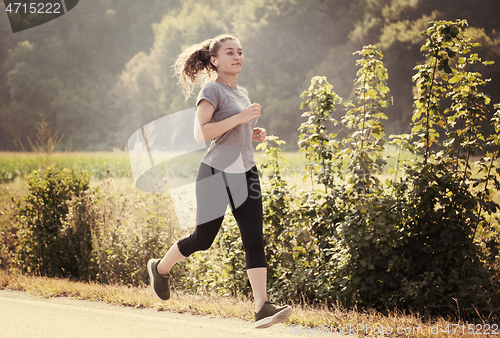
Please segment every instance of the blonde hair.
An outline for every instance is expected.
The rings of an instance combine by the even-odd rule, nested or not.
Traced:
[[[224,34],[191,46],[181,53],[173,66],[176,78],[177,76],[180,84],[181,82],[182,84],[183,93],[187,101],[193,92],[195,84],[199,84],[202,85],[209,81],[217,73],[217,69],[210,61],[212,56],[216,57],[223,41],[232,40],[239,42],[235,37],[227,34]]]

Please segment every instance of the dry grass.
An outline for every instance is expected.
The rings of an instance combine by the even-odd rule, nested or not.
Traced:
[[[160,301],[153,296],[149,288],[136,288],[119,285],[103,285],[95,283],[76,282],[65,279],[59,279],[8,274],[0,271],[0,289],[24,291],[46,298],[64,296],[82,300],[101,301],[114,305],[138,308],[149,308],[158,310],[226,318],[231,317],[241,318],[249,321],[253,321],[253,306],[251,301],[247,300],[221,297],[216,295],[195,295],[184,292],[174,291],[171,299],[166,302]],[[365,312],[354,310],[345,310],[339,307],[331,309],[307,306],[294,306],[294,313],[285,324],[303,333],[313,333],[316,327],[317,332],[338,332],[351,333],[356,332],[359,336],[394,337],[473,337],[478,335],[467,334],[467,323],[451,323],[444,319],[432,320],[425,320],[414,314],[392,313],[386,316],[373,311]],[[450,333],[442,332],[448,326]],[[439,333],[435,334],[435,327],[439,328]],[[483,325],[492,323],[478,323]],[[494,332],[490,328],[490,334]],[[386,333],[392,330],[392,334]],[[385,335],[380,334],[381,330]]]
[[[69,297],[82,300],[101,301],[114,305],[138,308],[151,308],[160,311],[166,311],[223,317],[237,317],[249,319],[252,311],[252,302],[206,295],[192,295],[184,292],[174,291],[171,299],[167,302],[160,301],[153,295],[148,287],[131,287],[120,285],[106,285],[95,283],[77,282],[64,279],[8,274],[0,271],[0,289],[4,289],[16,291],[25,291],[44,298],[61,297]]]

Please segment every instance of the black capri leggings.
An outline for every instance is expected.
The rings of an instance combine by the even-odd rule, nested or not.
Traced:
[[[187,257],[196,251],[207,250],[212,244],[221,226],[228,204],[231,209],[239,228],[246,255],[246,269],[267,267],[264,250],[263,231],[263,216],[262,199],[259,176],[256,165],[248,171],[240,174],[224,173],[217,170],[206,164],[200,163],[196,184],[197,212],[196,218],[197,222],[196,228],[193,233],[177,242],[179,250],[183,256]]]

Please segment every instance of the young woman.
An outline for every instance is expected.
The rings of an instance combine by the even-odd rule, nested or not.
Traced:
[[[196,228],[192,234],[179,240],[168,251],[162,259],[151,259],[147,266],[154,295],[163,300],[169,299],[169,273],[176,263],[195,252],[208,249],[213,242],[221,226],[228,204],[237,222],[245,249],[246,269],[254,296],[255,312],[255,327],[262,328],[284,321],[291,315],[292,309],[288,306],[277,306],[267,300],[267,266],[264,252],[262,199],[258,173],[255,163],[252,141],[263,142],[267,134],[263,128],[254,128],[262,109],[258,103],[251,104],[246,90],[237,85],[237,77],[244,65],[244,57],[240,43],[234,36],[222,35],[189,48],[179,56],[174,67],[179,80],[183,85],[183,91],[186,98],[192,94],[194,85],[198,83],[203,85],[196,102],[196,119],[194,129],[194,138],[200,143],[211,140],[211,143],[199,167],[196,183],[197,213],[196,218]]]

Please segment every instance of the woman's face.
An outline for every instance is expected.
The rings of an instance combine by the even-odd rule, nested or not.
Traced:
[[[241,70],[244,62],[244,58],[241,46],[238,41],[232,40],[227,40],[222,42],[216,58],[215,59],[218,63],[218,70],[222,70],[226,74],[238,74]]]

